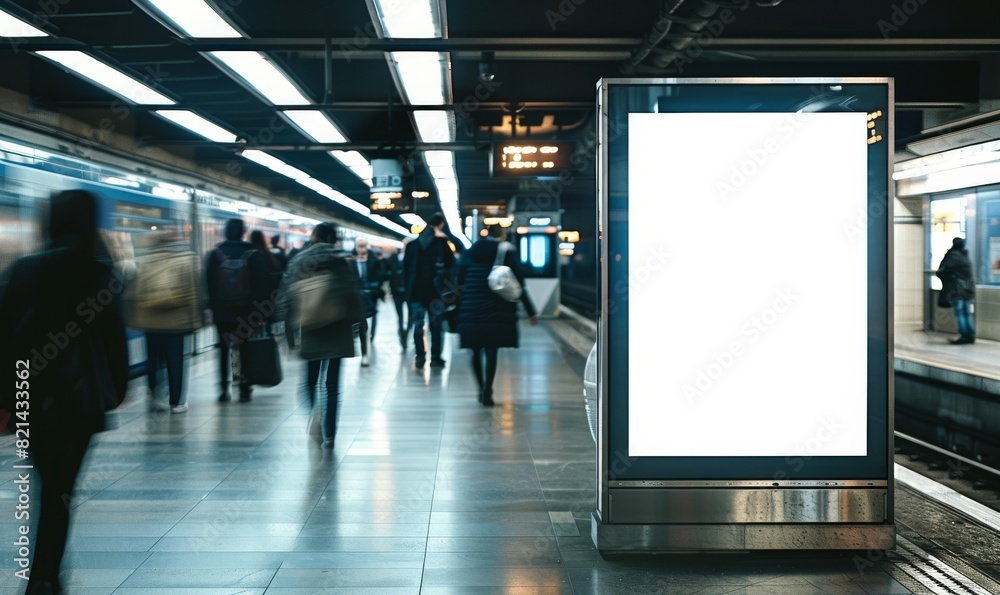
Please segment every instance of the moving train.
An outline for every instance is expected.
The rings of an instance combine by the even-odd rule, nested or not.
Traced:
[[[198,189],[117,171],[94,163],[64,156],[0,138],[0,275],[18,258],[41,249],[44,244],[42,225],[49,197],[56,192],[71,189],[89,190],[99,197],[99,220],[103,237],[118,263],[126,266],[141,254],[146,245],[145,236],[159,230],[169,229],[181,232],[190,239],[191,249],[198,254],[206,254],[223,239],[223,230],[227,220],[238,217],[244,220],[248,230],[261,230],[267,239],[277,234],[287,250],[307,240],[313,226],[319,221],[225,197]],[[142,333],[129,331],[129,358],[132,371],[137,374],[144,370],[145,348]],[[401,242],[389,236],[378,236],[359,230],[341,227],[345,244],[349,246],[359,237],[367,237],[373,246],[402,246]],[[213,348],[217,341],[214,328],[207,327],[192,336],[186,352],[194,354]]]

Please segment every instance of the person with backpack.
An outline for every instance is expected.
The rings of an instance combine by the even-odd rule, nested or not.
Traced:
[[[210,309],[219,335],[220,402],[227,402],[231,400],[229,389],[229,370],[232,370],[233,384],[239,385],[239,402],[250,402],[252,393],[251,385],[242,372],[239,347],[249,339],[250,334],[264,325],[273,307],[268,294],[269,279],[262,254],[251,244],[242,240],[246,230],[243,220],[231,219],[225,225],[225,240],[210,252],[206,260],[206,283]]]
[[[178,414],[189,410],[184,393],[184,338],[202,326],[202,314],[199,259],[183,236],[174,232],[162,231],[154,233],[150,238],[148,252],[137,260],[135,276],[126,293],[126,299],[132,313],[129,327],[145,332],[147,358],[146,362],[147,380],[151,396],[151,408],[155,411],[171,411]],[[166,368],[168,398],[161,398],[158,393],[161,371]]]
[[[123,279],[114,272],[109,251],[98,235],[97,197],[83,189],[59,192],[50,200],[46,249],[42,253],[21,258],[10,267],[0,285],[0,327],[5,335],[0,344],[0,362],[9,376],[0,385],[0,406],[11,413],[11,430],[16,427],[33,460],[33,467],[17,471],[32,483],[31,516],[22,522],[38,522],[30,537],[33,555],[26,593],[62,593],[59,575],[69,529],[74,486],[93,434],[105,430],[105,413],[123,402],[128,378],[128,353],[122,307]],[[40,482],[40,496],[35,490]]]
[[[407,244],[403,260],[404,278],[406,286],[406,301],[409,307],[409,325],[413,332],[415,351],[414,367],[421,370],[426,362],[426,348],[424,340],[424,321],[427,317],[430,335],[431,367],[442,367],[447,363],[442,357],[443,346],[442,317],[443,313],[442,294],[450,283],[452,269],[456,259],[449,241],[452,237],[448,231],[445,218],[440,212],[430,216],[426,227],[416,240]]]

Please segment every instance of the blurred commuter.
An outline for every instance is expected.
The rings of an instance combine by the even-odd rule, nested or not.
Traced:
[[[280,285],[284,268],[279,260],[271,251],[268,247],[263,232],[259,230],[254,230],[250,235],[250,244],[262,254],[268,278],[268,295],[271,295],[273,291],[277,290]]]
[[[276,234],[270,238],[270,246],[271,244],[270,252],[279,262],[282,271],[287,269],[288,258],[289,258],[285,251],[280,245],[281,236]]]
[[[407,336],[407,327],[405,322],[404,311],[406,302],[402,255],[395,247],[389,247],[382,261],[385,275],[387,279],[389,288],[397,315],[397,330],[401,346],[406,350]]]
[[[128,377],[128,354],[121,302],[122,280],[113,273],[110,255],[97,233],[97,200],[90,192],[75,190],[58,193],[51,199],[46,250],[41,254],[20,258],[7,272],[0,296],[0,325],[5,335],[0,344],[0,363],[17,377],[0,383],[0,404],[12,413],[11,423],[30,423],[30,449],[35,468],[22,475],[33,475],[36,469],[41,480],[40,504],[32,507],[32,520],[37,519],[37,532],[30,535],[34,554],[26,593],[60,593],[59,575],[70,519],[70,499],[92,435],[105,429],[105,412],[123,401]]]
[[[361,366],[365,367],[369,366],[369,345],[374,341],[377,319],[377,305],[382,296],[381,286],[385,277],[384,269],[381,261],[370,249],[368,240],[364,238],[357,238],[355,246],[354,257],[363,299],[362,304],[365,310],[365,317],[360,321],[359,330],[361,349]]]
[[[296,309],[302,326],[300,356],[308,361],[305,384],[311,408],[315,406],[319,377],[325,373],[326,392],[320,403],[323,448],[333,449],[336,432],[340,385],[341,359],[354,357],[354,325],[361,317],[361,294],[354,263],[350,255],[337,247],[337,228],[332,223],[321,223],[314,228],[310,247],[304,250],[291,261],[278,298],[278,312],[284,314],[292,307]]]
[[[129,285],[126,296],[132,315],[128,326],[145,332],[147,357],[146,369],[153,410],[183,413],[188,409],[186,396],[183,392],[184,382],[184,343],[187,336],[202,326],[202,302],[200,284],[201,274],[199,260],[183,236],[170,232],[158,232],[152,235],[149,252],[137,260],[135,277]],[[161,397],[159,393],[161,371],[165,368],[167,380],[167,397]]]
[[[951,344],[970,344],[975,342],[975,331],[971,312],[971,308],[975,295],[975,283],[973,266],[965,248],[965,242],[963,238],[955,237],[952,246],[946,253],[936,273],[942,282],[942,288],[939,305],[945,307],[949,304],[953,306],[960,337],[949,339]]]
[[[242,372],[239,348],[247,339],[265,323],[270,308],[268,292],[269,280],[263,254],[251,244],[242,240],[245,230],[243,220],[231,219],[225,224],[225,239],[207,256],[206,275],[209,303],[219,335],[219,346],[220,402],[227,402],[231,400],[229,389],[229,371],[232,370],[233,384],[239,386],[239,402],[250,402],[252,394],[251,385]]]
[[[288,252],[288,258],[289,262],[293,258],[308,246],[308,242],[300,241]]]
[[[426,228],[417,239],[407,245],[404,257],[404,278],[406,286],[406,300],[409,306],[409,326],[413,331],[415,350],[415,368],[423,368],[426,362],[426,347],[424,341],[424,321],[426,316],[430,332],[431,367],[443,367],[446,362],[441,356],[443,348],[442,323],[442,292],[448,289],[455,257],[450,244],[444,216],[436,212],[429,220]]]
[[[498,349],[504,347],[518,347],[517,304],[503,299],[489,287],[487,280],[494,265],[501,263],[511,269],[523,289],[524,280],[514,246],[504,241],[504,230],[499,226],[489,228],[489,237],[478,240],[463,255],[458,265],[456,280],[460,296],[457,319],[462,348],[472,349],[472,366],[479,389],[479,401],[485,406],[493,406],[493,383],[496,375],[498,358]],[[535,307],[526,291],[522,291],[520,298],[532,325],[537,324],[538,319]],[[498,258],[500,248],[506,250],[502,258]]]

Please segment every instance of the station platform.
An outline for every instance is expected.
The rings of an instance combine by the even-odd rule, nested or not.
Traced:
[[[467,352],[457,348],[457,336],[447,335],[446,367],[413,370],[413,346],[404,354],[395,335],[395,318],[381,316],[370,367],[362,368],[358,357],[344,362],[340,421],[334,450],[324,450],[307,435],[309,412],[299,389],[305,366],[294,354],[284,354],[284,382],[273,388],[256,388],[251,403],[218,403],[214,352],[189,362],[188,413],[152,413],[142,379],[133,380],[128,401],[115,416],[119,427],[96,437],[72,500],[73,521],[63,577],[68,593],[127,595],[366,593],[406,594],[485,593],[537,594],[592,593],[886,594],[940,592],[990,593],[988,571],[949,575],[945,567],[962,567],[962,560],[948,562],[926,549],[942,537],[996,544],[996,534],[982,528],[974,531],[962,516],[906,488],[896,492],[900,542],[894,552],[699,554],[600,556],[590,540],[590,516],[595,507],[595,450],[582,401],[583,357],[565,339],[561,320],[521,326],[521,349],[501,351],[493,408],[479,406]],[[10,544],[15,540],[13,447],[5,446],[0,459],[0,542]],[[0,559],[0,593],[22,593],[24,586],[14,575],[13,555]],[[934,586],[951,585],[965,590],[939,591]]]

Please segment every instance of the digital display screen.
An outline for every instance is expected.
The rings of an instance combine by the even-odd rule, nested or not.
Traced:
[[[493,146],[492,173],[493,177],[535,177],[558,176],[560,171],[570,167],[573,143],[552,142],[538,143],[516,142],[498,143]]]
[[[630,216],[628,240],[629,255],[629,456],[724,457],[866,456],[867,400],[867,244],[865,232],[852,228],[867,211],[867,121],[864,113],[629,113],[628,180],[630,214],[657,213],[657,217]]]

